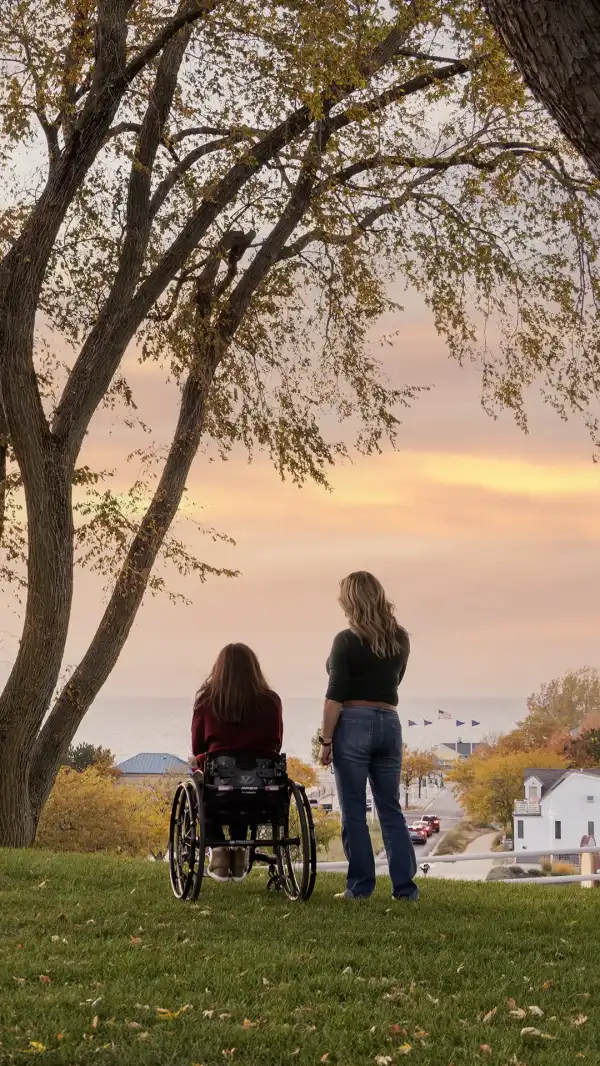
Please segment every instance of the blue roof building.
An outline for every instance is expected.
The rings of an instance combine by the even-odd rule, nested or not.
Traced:
[[[116,768],[123,774],[128,776],[139,775],[152,775],[181,774],[188,773],[190,769],[189,763],[177,756],[167,753],[141,753],[118,764]]]

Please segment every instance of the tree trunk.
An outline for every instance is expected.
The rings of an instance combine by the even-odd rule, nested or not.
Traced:
[[[494,25],[532,92],[548,109],[562,131],[583,156],[596,176],[600,178],[600,0],[484,0],[484,5]]]
[[[30,776],[30,798],[33,823],[35,827],[50,792],[63,758],[84,716],[113,669],[123,648],[146,590],[151,571],[166,535],[179,507],[191,465],[197,453],[203,430],[205,406],[217,362],[216,354],[210,352],[204,360],[201,372],[191,371],[183,391],[180,413],[174,438],[163,472],[152,501],[133,540],[98,629],[85,655],[58,698],[35,743]]]
[[[26,490],[28,521],[28,593],[23,631],[17,657],[0,698],[0,846],[25,846],[32,843],[36,829],[28,789],[30,761],[35,742],[58,681],[70,619],[73,575],[73,534],[71,500],[71,475],[60,451],[50,444],[44,465],[43,481]]]

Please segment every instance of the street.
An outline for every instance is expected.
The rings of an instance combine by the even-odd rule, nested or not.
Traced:
[[[462,810],[449,788],[438,790],[429,788],[428,795],[422,794],[423,805],[418,809],[406,811],[405,814],[408,824],[418,821],[424,813],[437,815],[440,819],[440,833],[432,835],[424,845],[420,845],[415,848],[416,860],[420,864],[436,845],[444,834],[462,819]],[[318,862],[317,868],[324,871],[335,872],[345,872],[347,868],[347,862]],[[376,856],[376,871],[378,875],[385,875],[388,871],[385,853]]]
[[[434,790],[430,790],[430,795],[425,800],[425,805],[418,810],[410,810],[404,813],[409,825],[420,820],[424,814],[432,814],[440,818],[440,833],[432,835],[425,844],[415,846],[415,852],[418,862],[434,848],[440,840],[443,834],[455,826],[463,818],[463,812],[449,787],[431,794]]]

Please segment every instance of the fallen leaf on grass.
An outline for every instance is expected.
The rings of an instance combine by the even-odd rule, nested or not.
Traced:
[[[225,1056],[232,1056],[237,1052],[237,1048],[233,1047],[235,1048],[227,1049],[223,1049],[222,1054]]]
[[[390,1056],[379,1055],[375,1059],[377,1066],[390,1066],[393,1060]]]
[[[220,1014],[219,1015],[219,1019],[223,1021],[226,1020],[230,1019],[232,1017],[231,1013],[225,1012]]]
[[[327,1062],[329,1057],[329,1053],[327,1052],[322,1055],[320,1060],[322,1064]]]
[[[509,1010],[514,1010],[518,1009],[517,1004],[514,998],[509,998],[507,1001],[507,1006]]]
[[[523,1008],[518,1008],[510,1011],[510,1015],[522,1021],[526,1016],[526,1012]]]
[[[130,935],[130,941],[132,945],[136,945],[142,943],[142,938],[138,936],[134,936]]]
[[[51,937],[51,941],[54,943],[59,941],[60,939],[59,935],[52,935]]]
[[[414,1031],[413,1035],[415,1039],[423,1040],[429,1036],[429,1032],[419,1027],[417,1027]]]
[[[588,1021],[588,1017],[580,1013],[578,1016],[572,1019],[572,1024],[577,1027],[584,1025]]]
[[[270,985],[270,981],[265,977],[262,978],[262,983],[264,986],[268,986]]]
[[[403,1055],[407,1055],[412,1049],[412,1044],[406,1043],[397,1048],[397,1054]]]
[[[493,1008],[484,1015],[482,1019],[483,1024],[489,1024],[495,1016],[497,1012],[497,1008]]]
[[[481,1044],[479,1049],[482,1053],[487,1054],[491,1054],[491,1050],[492,1050],[490,1046],[486,1044]]]
[[[192,1004],[186,1004],[175,1011],[166,1008],[156,1007],[155,1010],[159,1018],[163,1020],[171,1020],[178,1017],[183,1013],[193,1009]]]
[[[211,912],[209,909],[205,909],[198,912],[200,916],[206,917],[210,916]]]
[[[529,1013],[535,1016],[540,1017],[544,1016],[544,1011],[538,1006],[533,1005],[528,1007]]]
[[[32,1053],[41,1053],[47,1050],[46,1046],[42,1043],[37,1041],[29,1041],[28,1047]]]
[[[342,970],[342,975],[348,975],[352,974],[353,971],[351,966],[347,966],[346,968]]]
[[[212,1019],[215,1013],[215,1012],[214,1008],[210,1010],[204,1010],[203,1013],[203,1017],[205,1018]]]
[[[257,1027],[259,1023],[246,1018],[244,1018],[243,1024],[243,1028],[245,1029]]]
[[[145,1039],[149,1038],[149,1032],[145,1031],[144,1032],[140,1032],[138,1035],[138,1039],[142,1040]]]
[[[96,1030],[99,1022],[99,1016],[95,1015],[92,1021],[91,1025],[92,1029]]]
[[[549,1040],[553,1040],[557,1038],[553,1036],[542,1032],[536,1028],[530,1027],[526,1027],[521,1030],[520,1036],[525,1037],[529,1037],[542,1039]]]
[[[389,1030],[390,1034],[401,1036],[408,1036],[408,1032],[406,1028],[403,1027],[398,1024],[393,1024],[389,1026]]]
[[[46,887],[47,887],[47,882],[45,879],[44,881],[40,883],[37,887],[38,889],[42,889]]]
[[[553,984],[552,980],[547,980],[543,983],[542,988],[542,990],[547,991],[553,986]]]
[[[47,975],[39,975],[39,979],[41,983],[46,984],[50,984],[53,980]]]
[[[25,983],[25,979],[20,977],[13,976],[13,981],[14,981],[19,984],[23,984]]]
[[[439,1005],[439,998],[434,997],[428,993],[427,994],[427,998],[435,1005]],[[411,992],[414,990],[412,984],[411,986]]]
[[[142,1030],[142,1024],[136,1021],[130,1021],[126,1023],[126,1027],[131,1030]]]

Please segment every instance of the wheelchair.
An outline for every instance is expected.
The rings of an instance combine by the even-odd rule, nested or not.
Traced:
[[[226,840],[226,846],[245,847],[248,851],[248,874],[255,865],[267,865],[269,875],[266,889],[281,890],[290,901],[307,901],[312,894],[316,878],[316,859],[317,851],[312,811],[304,789],[287,776],[286,755],[262,755],[251,752],[230,751],[207,754],[203,771],[197,770],[178,784],[173,800],[170,824],[169,853],[170,881],[175,898],[194,902],[200,894],[209,848],[223,846],[223,839],[212,839],[206,827],[212,825],[229,826],[231,821],[244,822],[250,827],[249,840]]]

